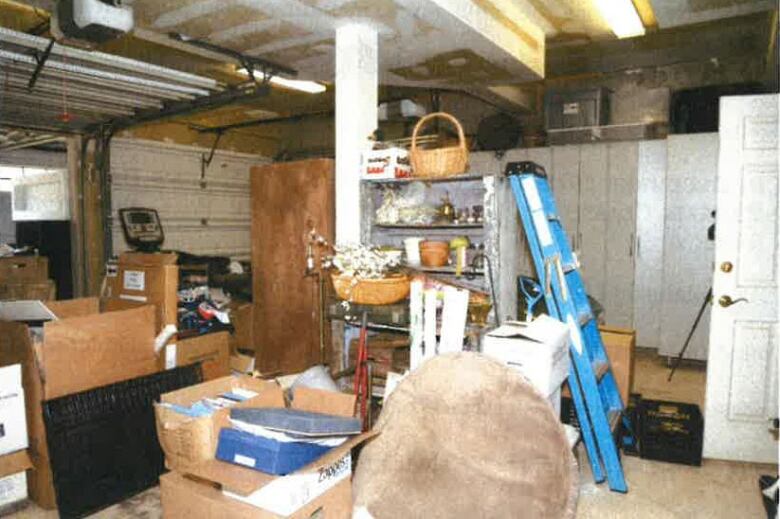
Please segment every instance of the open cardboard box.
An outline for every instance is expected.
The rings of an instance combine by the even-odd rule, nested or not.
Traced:
[[[33,465],[28,484],[31,498],[43,508],[56,509],[56,503],[41,405],[43,401],[150,374],[159,370],[154,350],[155,326],[154,322],[155,308],[149,305],[134,309],[99,314],[99,302],[95,297],[75,300],[43,303],[39,301],[0,303],[0,350],[0,366],[21,363],[29,439],[29,450]]]
[[[171,369],[200,362],[202,367],[203,380],[208,381],[229,375],[231,369],[229,332],[221,331],[173,341],[166,345],[159,358],[160,370]]]
[[[240,403],[235,407],[284,407],[285,403],[283,393],[273,381],[255,379],[248,376],[227,376],[161,395],[161,403],[155,405],[156,422],[159,440],[169,468],[179,470],[214,458],[219,432],[222,428],[229,426],[229,409],[218,410],[210,416],[194,418],[182,414],[160,404],[176,404],[187,407],[204,398],[213,398],[223,393],[232,391],[238,388],[255,391],[257,396]]]
[[[230,517],[307,518],[321,507],[326,517],[351,517],[351,450],[375,434],[371,432],[359,435],[331,450],[314,462],[288,475],[276,476],[214,459],[218,434],[222,426],[214,422],[211,435],[214,441],[209,458],[202,462],[177,469],[181,474],[164,476],[161,480],[163,509],[165,517],[184,517],[194,501],[201,500],[198,517]],[[355,395],[298,387],[290,407],[302,410],[350,417],[354,415]],[[283,390],[274,383],[266,382],[266,407],[284,407]],[[225,426],[228,422],[228,413],[219,418]],[[247,401],[242,404],[252,407],[261,405]],[[216,488],[223,492],[214,492]]]

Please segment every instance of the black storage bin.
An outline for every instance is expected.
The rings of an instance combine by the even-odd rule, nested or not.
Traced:
[[[159,400],[161,394],[199,383],[203,380],[200,365],[196,364],[157,373],[43,402],[43,413],[58,508],[61,518],[82,517],[123,500],[156,484],[164,469],[164,455],[159,445],[156,429],[153,402]]]
[[[703,438],[703,417],[698,405],[685,403],[642,399],[638,407],[639,446],[641,458],[697,466],[701,465]]]

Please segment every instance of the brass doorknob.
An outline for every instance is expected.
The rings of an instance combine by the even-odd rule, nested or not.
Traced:
[[[745,298],[739,298],[734,300],[728,295],[723,295],[717,300],[720,306],[725,308],[740,302],[750,302]]]

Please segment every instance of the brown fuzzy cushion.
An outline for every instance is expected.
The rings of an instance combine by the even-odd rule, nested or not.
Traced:
[[[563,429],[547,400],[516,372],[495,361],[474,353],[458,353],[433,357],[405,379],[388,399],[376,426],[382,432],[361,451],[353,483],[355,507],[364,507],[376,519],[424,517],[429,518],[529,517],[548,518],[574,517],[578,487],[576,464]]]

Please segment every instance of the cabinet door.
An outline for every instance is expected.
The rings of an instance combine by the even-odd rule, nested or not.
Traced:
[[[662,306],[663,284],[663,251],[666,173],[667,163],[667,140],[641,141],[639,145],[637,196],[635,277],[634,298],[634,325],[637,334],[636,343],[641,347],[658,348],[660,344],[661,315],[659,310]]]
[[[605,301],[606,236],[608,231],[608,188],[609,182],[608,149],[606,144],[589,144],[580,146],[580,190],[578,247],[580,252],[578,256],[587,293],[604,305]],[[609,319],[609,311],[606,318]]]
[[[577,236],[579,231],[580,169],[580,146],[576,145],[552,146],[552,169],[555,173],[553,189],[559,214],[562,224],[573,250],[578,250]]]
[[[634,260],[636,190],[638,163],[638,144],[634,142],[616,142],[608,144],[608,190],[606,248],[605,263],[606,267],[604,305],[606,312],[606,323],[613,326],[633,328]]]
[[[660,354],[674,356],[680,351],[711,283],[714,254],[714,242],[707,240],[708,227],[715,222],[709,213],[715,209],[718,161],[718,133],[702,133],[686,135],[673,135],[668,138],[668,164],[666,184],[666,204],[665,213],[663,295]],[[708,352],[709,313],[706,309],[684,357],[706,361]]]
[[[251,173],[252,199],[252,259],[254,314],[254,335],[256,343],[258,370],[265,372],[295,373],[320,362],[318,292],[319,288],[316,277],[304,277],[306,246],[304,236],[313,225],[320,234],[332,242],[335,226],[335,180],[333,160],[322,159],[277,164],[253,168]]]

